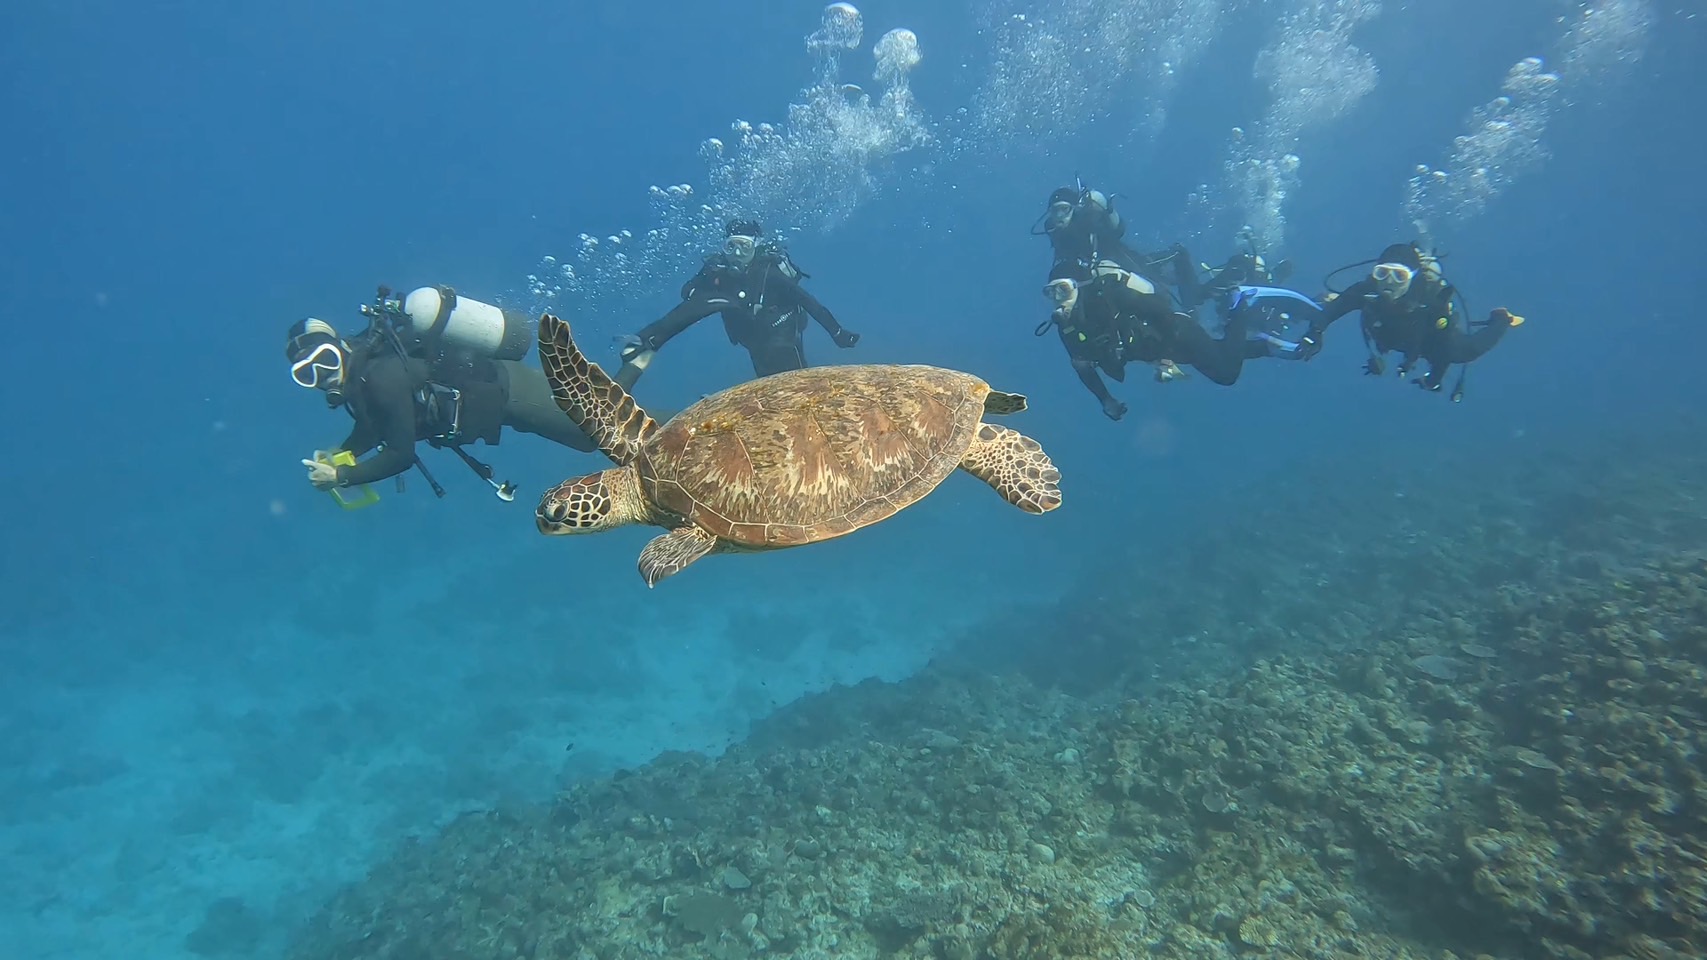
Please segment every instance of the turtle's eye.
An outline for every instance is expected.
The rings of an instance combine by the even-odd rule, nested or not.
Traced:
[[[596,474],[567,480],[546,494],[536,511],[536,524],[541,532],[550,535],[589,532],[599,529],[606,525],[612,513],[612,495],[601,474]]]

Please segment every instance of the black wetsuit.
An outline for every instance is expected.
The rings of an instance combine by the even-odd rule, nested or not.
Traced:
[[[593,451],[596,445],[557,407],[542,371],[519,362],[482,359],[448,360],[435,364],[413,357],[406,359],[381,345],[351,355],[343,391],[344,405],[356,422],[340,448],[359,457],[379,446],[380,452],[368,460],[337,468],[338,486],[368,483],[402,473],[416,464],[416,442],[432,439],[447,447],[482,441],[498,444],[503,426],[537,435],[580,451]],[[460,391],[460,401],[453,400],[449,390]]]
[[[1248,350],[1242,320],[1234,317],[1224,338],[1216,341],[1192,317],[1174,312],[1170,299],[1160,293],[1144,294],[1131,289],[1112,276],[1081,284],[1077,301],[1067,318],[1056,318],[1057,329],[1078,376],[1090,392],[1107,406],[1111,398],[1097,371],[1123,382],[1126,363],[1133,361],[1152,363],[1162,360],[1189,365],[1217,384],[1232,385],[1238,378]]]
[[[1142,272],[1143,259],[1123,243],[1125,223],[1099,204],[1083,198],[1074,206],[1071,218],[1063,226],[1046,231],[1052,245],[1054,262],[1075,261],[1087,264],[1097,259],[1108,260],[1135,272]]]
[[[714,257],[682,288],[682,303],[638,333],[642,349],[657,350],[694,323],[715,313],[721,314],[729,341],[748,350],[756,377],[807,367],[803,342],[807,315],[818,322],[840,346],[851,347],[858,337],[843,328],[829,310],[788,274],[774,256],[760,255],[744,268],[733,265],[721,255]]]
[[[1439,391],[1451,365],[1469,363],[1491,350],[1511,326],[1511,314],[1497,309],[1484,327],[1469,332],[1453,307],[1454,288],[1443,282],[1418,279],[1404,296],[1394,299],[1383,298],[1374,279],[1364,278],[1324,305],[1322,314],[1312,323],[1311,336],[1319,344],[1328,325],[1352,311],[1360,311],[1361,329],[1372,356],[1366,368],[1371,374],[1383,372],[1382,355],[1395,351],[1403,355],[1399,375],[1407,375],[1418,359],[1427,361],[1430,369],[1421,382],[1428,390]]]

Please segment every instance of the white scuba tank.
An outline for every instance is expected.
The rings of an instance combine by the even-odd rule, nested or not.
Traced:
[[[1097,278],[1112,277],[1132,291],[1141,295],[1151,295],[1156,293],[1156,286],[1145,277],[1128,270],[1109,260],[1099,260],[1091,265],[1091,273]]]
[[[455,293],[455,298],[440,334],[444,343],[483,356],[501,360],[522,360],[536,337],[526,316]],[[439,288],[423,287],[408,293],[403,302],[403,311],[409,321],[409,330],[417,338],[426,337],[432,329],[445,302]]]
[[[1118,231],[1122,220],[1119,213],[1114,210],[1111,201],[1101,192],[1093,189],[1086,192],[1086,202],[1101,211],[1107,228],[1112,231]]]

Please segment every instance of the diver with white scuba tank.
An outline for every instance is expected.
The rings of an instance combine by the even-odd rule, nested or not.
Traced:
[[[376,301],[361,308],[370,326],[347,341],[328,323],[311,318],[296,322],[288,333],[286,355],[295,384],[324,393],[329,407],[345,409],[355,421],[350,434],[334,449],[303,460],[314,487],[335,492],[393,477],[417,467],[439,497],[445,493],[418,457],[417,442],[452,450],[505,501],[513,500],[515,485],[495,479],[492,468],[471,456],[463,447],[480,440],[497,445],[504,427],[537,435],[579,451],[594,451],[596,445],[557,407],[542,370],[521,363],[535,339],[532,323],[522,315],[457,294],[451,287],[422,287],[400,297],[381,286]],[[338,497],[341,504],[372,502]]]

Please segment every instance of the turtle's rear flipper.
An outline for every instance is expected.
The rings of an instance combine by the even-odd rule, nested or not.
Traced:
[[[551,314],[545,314],[540,318],[538,334],[541,363],[557,406],[620,467],[633,463],[647,437],[657,428],[657,424],[623,387],[583,354],[573,340],[568,323]]]
[[[716,537],[699,527],[690,525],[678,528],[649,542],[639,557],[638,568],[649,588],[711,552],[717,545]]]
[[[991,390],[985,400],[984,406],[986,414],[999,415],[1018,413],[1027,409],[1027,398],[1022,395]]]
[[[963,469],[989,484],[1010,503],[1029,513],[1042,514],[1060,506],[1062,497],[1059,485],[1060,473],[1037,442],[1011,429],[985,423],[979,425],[975,439],[960,465]]]

